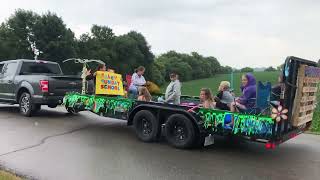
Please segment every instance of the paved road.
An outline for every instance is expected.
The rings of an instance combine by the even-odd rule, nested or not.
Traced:
[[[76,116],[69,116],[62,108],[42,110],[39,114],[32,118],[26,118],[19,115],[16,107],[0,106],[0,164],[17,172],[39,179],[58,180],[125,179],[135,180],[166,179],[199,179],[208,180],[212,179],[243,180],[252,179],[315,180],[320,178],[320,136],[308,135],[302,135],[290,141],[273,151],[265,150],[262,144],[242,142],[229,142],[224,139],[219,139],[215,145],[199,150],[180,150],[169,147],[165,142],[151,144],[143,143],[137,140],[131,128],[127,127],[125,122],[99,117],[87,112],[83,112]],[[24,150],[7,153],[22,148],[27,148]],[[53,136],[43,140],[47,136]]]

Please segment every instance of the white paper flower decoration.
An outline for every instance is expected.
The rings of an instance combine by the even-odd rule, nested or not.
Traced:
[[[278,106],[278,108],[273,108],[272,111],[272,116],[271,114],[272,119],[274,119],[277,121],[275,122],[280,122],[282,120],[286,120],[288,119],[287,112],[288,114],[288,109],[284,109],[283,106],[279,105],[281,106]]]

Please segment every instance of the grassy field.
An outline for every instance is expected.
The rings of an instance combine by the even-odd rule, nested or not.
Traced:
[[[0,171],[0,180],[23,180],[21,178],[14,175],[5,171],[1,170]]]
[[[314,115],[313,120],[311,131],[320,133],[320,108],[319,104],[318,104]],[[320,92],[318,92],[318,96],[317,101],[318,102],[320,101]]]
[[[231,75],[229,74],[219,74],[214,77],[205,79],[196,80],[185,82],[182,83],[182,94],[184,95],[199,96],[200,90],[202,88],[210,88],[214,94],[216,94],[218,86],[219,86],[220,82],[225,80],[230,81],[231,81]],[[258,82],[259,81],[266,82],[268,81],[272,83],[272,84],[276,84],[277,82],[278,77],[280,73],[278,72],[255,72],[254,74]],[[311,130],[315,132],[320,132],[320,106],[317,106],[317,109],[314,115],[313,125]],[[242,74],[236,72],[233,76],[234,81],[233,79],[234,84],[233,88],[237,95],[241,94],[239,87],[240,87],[241,77]],[[161,88],[162,92],[165,92],[166,85]],[[320,99],[320,91],[318,94],[318,102]]]

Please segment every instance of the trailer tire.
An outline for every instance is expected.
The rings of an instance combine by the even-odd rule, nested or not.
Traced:
[[[169,144],[177,148],[179,148],[184,149],[193,147],[195,145],[196,133],[195,129],[191,120],[184,115],[180,114],[174,114],[169,117],[165,125],[165,136]]]
[[[134,117],[133,120],[133,126],[136,134],[139,139],[144,142],[151,142],[156,140],[160,132],[160,128],[159,123],[153,113],[147,110],[142,110],[138,112],[137,112]]]
[[[79,113],[79,111],[72,107],[66,107],[67,112],[72,115],[75,115]]]

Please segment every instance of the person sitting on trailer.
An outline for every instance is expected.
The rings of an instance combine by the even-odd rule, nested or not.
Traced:
[[[218,93],[215,98],[214,96],[215,103],[215,107],[219,109],[224,110],[230,111],[230,107],[232,103],[233,101],[234,103],[234,97],[230,91],[230,82],[226,81],[222,81],[220,84],[218,91]]]
[[[243,95],[240,97],[236,98],[234,102],[231,105],[230,110],[233,112],[245,112],[251,108],[253,108],[255,105],[256,91],[256,80],[252,73],[248,73],[242,76],[242,83],[241,90]]]
[[[139,87],[139,95],[137,99],[139,101],[143,101],[150,102],[152,97],[151,96],[147,88],[145,87]]]
[[[133,98],[133,99],[137,97],[138,93],[138,88],[146,85],[146,81],[143,75],[145,71],[145,67],[141,66],[139,66],[135,71],[131,78],[131,84],[129,86],[129,90],[128,88],[129,93],[129,97]]]
[[[208,88],[202,88],[200,92],[200,103],[201,101],[200,107],[201,107],[209,109],[213,109],[215,108],[215,104],[212,94],[211,90]]]
[[[92,74],[91,69],[87,71],[86,79],[88,82],[92,82],[93,81],[92,85],[93,87],[90,91],[88,87],[88,91],[92,93],[88,93],[90,94],[94,94],[95,90],[96,78],[96,73],[97,71],[106,71],[106,65],[104,64],[99,64],[97,68],[96,72],[95,72],[93,73]]]

